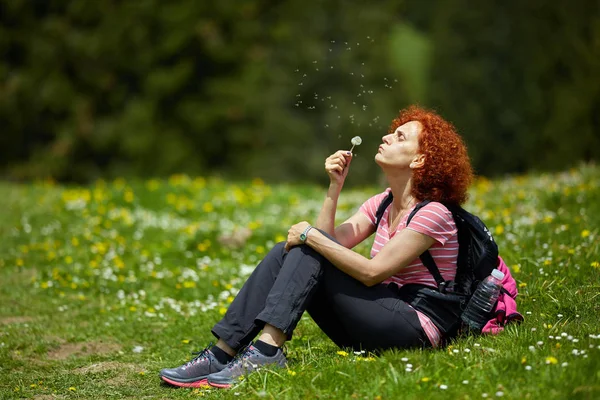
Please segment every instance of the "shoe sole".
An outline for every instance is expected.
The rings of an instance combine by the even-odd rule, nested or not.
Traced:
[[[190,382],[178,382],[170,379],[163,376],[159,377],[167,383],[174,386],[188,388],[197,388],[209,386],[207,378],[198,381]]]
[[[223,388],[227,389],[231,387],[232,385],[233,384],[224,383],[208,382],[208,386],[209,385],[213,387],[219,388]]]

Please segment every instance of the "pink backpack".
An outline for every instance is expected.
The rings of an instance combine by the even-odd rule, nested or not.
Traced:
[[[523,316],[517,311],[516,298],[518,294],[517,285],[507,266],[501,257],[498,257],[499,261],[497,269],[504,273],[504,277],[502,282],[503,290],[500,295],[495,309],[493,310],[494,318],[487,322],[483,328],[481,333],[490,334],[497,334],[503,331],[505,325],[513,321],[517,321],[520,322],[524,320]]]

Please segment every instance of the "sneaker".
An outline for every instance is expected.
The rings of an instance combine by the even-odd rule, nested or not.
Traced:
[[[209,385],[218,388],[228,388],[240,380],[239,378],[263,366],[271,365],[275,365],[282,368],[286,366],[286,357],[282,349],[278,349],[277,353],[272,358],[263,354],[251,344],[246,349],[238,354],[224,369],[219,372],[209,375],[207,379]]]
[[[203,350],[197,353],[192,353],[196,355],[192,360],[177,368],[165,369],[161,370],[159,375],[161,379],[169,384],[180,387],[193,387],[195,388],[207,385],[207,379],[208,375],[218,372],[224,369],[227,365],[219,362],[210,350],[211,344]]]

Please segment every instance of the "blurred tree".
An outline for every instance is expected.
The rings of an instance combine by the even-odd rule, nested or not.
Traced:
[[[581,160],[598,160],[600,145],[597,132],[600,118],[600,20],[597,0],[583,0],[565,7],[559,2],[468,3],[464,0],[449,0],[443,3],[388,1],[376,5],[335,0],[310,3],[298,0],[273,3],[263,0],[204,2],[189,0],[158,1],[0,0],[0,117],[4,123],[0,137],[0,172],[5,178],[22,179],[49,176],[62,180],[83,181],[99,177],[130,176],[162,176],[173,173],[216,174],[240,178],[258,176],[272,180],[308,180],[324,182],[323,160],[331,151],[348,148],[351,136],[362,135],[364,144],[357,149],[349,184],[370,183],[378,170],[371,159],[396,110],[413,102],[433,107],[456,124],[468,143],[477,171],[488,175],[537,169],[563,168]]]

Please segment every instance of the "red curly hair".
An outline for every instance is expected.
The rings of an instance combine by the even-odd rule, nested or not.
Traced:
[[[389,133],[393,133],[400,126],[410,121],[418,121],[422,124],[423,128],[419,138],[419,151],[426,156],[424,168],[413,169],[412,195],[419,200],[428,200],[452,204],[462,204],[468,199],[468,189],[473,179],[473,172],[466,146],[461,138],[457,133],[453,125],[433,111],[424,109],[417,106],[412,106],[399,112],[399,116],[392,121]]]

